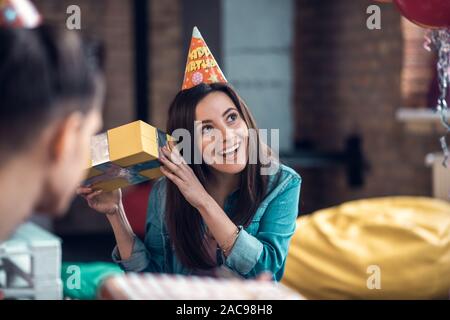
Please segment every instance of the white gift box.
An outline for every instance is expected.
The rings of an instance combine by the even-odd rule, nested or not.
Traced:
[[[10,239],[0,244],[0,288],[7,299],[62,299],[61,266],[61,240],[57,237],[32,223],[28,222],[19,227]]]

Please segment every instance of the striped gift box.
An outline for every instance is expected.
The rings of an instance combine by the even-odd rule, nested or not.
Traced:
[[[125,275],[117,275],[106,279],[99,291],[99,298],[106,300],[287,300],[285,299],[297,300],[304,299],[299,294],[279,283],[270,281],[265,281],[234,279],[162,274],[143,273],[139,274],[135,273],[129,273]]]

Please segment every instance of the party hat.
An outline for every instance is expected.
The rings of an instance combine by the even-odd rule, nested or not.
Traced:
[[[182,86],[182,90],[189,89],[201,83],[207,83],[228,82],[220,68],[199,31],[197,27],[194,27],[186,65],[184,78]]]
[[[40,25],[42,19],[39,13],[36,9],[34,5],[28,0],[0,0],[0,27],[23,28],[34,28]]]

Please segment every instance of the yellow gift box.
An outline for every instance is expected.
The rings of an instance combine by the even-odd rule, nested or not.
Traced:
[[[110,191],[160,177],[163,173],[159,170],[160,164],[158,160],[159,154],[159,148],[165,145],[172,138],[162,131],[140,120],[115,128],[111,129],[104,133],[94,136],[91,141],[91,156],[89,169],[87,175],[86,185],[91,185],[92,189],[99,190]]]

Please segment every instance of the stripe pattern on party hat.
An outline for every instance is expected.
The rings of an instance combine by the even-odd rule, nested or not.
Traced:
[[[227,81],[217,62],[208,47],[205,41],[201,35],[197,27],[194,27],[187,60],[182,88],[184,90],[194,87],[201,83],[208,83],[206,84],[221,82],[226,84]]]
[[[35,28],[41,24],[42,20],[41,16],[33,4],[28,0],[0,0],[0,27],[23,28]]]

